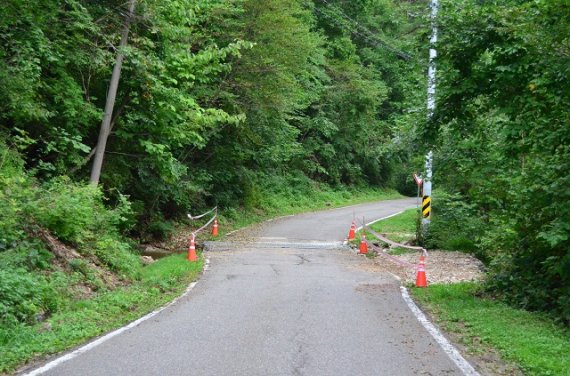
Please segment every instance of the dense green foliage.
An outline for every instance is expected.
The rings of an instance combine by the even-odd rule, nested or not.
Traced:
[[[130,213],[127,201],[113,209],[103,206],[101,191],[95,187],[71,182],[67,179],[53,179],[50,183],[40,186],[24,173],[21,159],[0,142],[0,210],[3,214],[0,218],[0,325],[12,325],[19,322],[34,323],[62,309],[74,299],[89,291],[107,290],[112,287],[109,274],[103,271],[108,269],[114,272],[119,279],[128,280],[139,277],[140,261],[131,251],[131,246],[121,235]],[[61,241],[51,235],[56,235]]]
[[[214,204],[237,206],[253,201],[256,181],[283,177],[292,182],[313,180],[332,185],[392,185],[395,167],[408,155],[390,141],[396,136],[396,119],[411,102],[421,107],[420,96],[410,88],[422,87],[421,68],[417,61],[403,59],[398,49],[415,52],[415,39],[423,18],[409,15],[423,8],[414,4],[394,5],[390,0],[360,2],[279,0],[261,2],[252,0],[168,1],[143,0],[137,2],[121,77],[101,179],[105,194],[114,204],[123,195],[129,196],[137,222],[136,230],[140,236],[187,211]],[[0,132],[24,155],[27,169],[44,182],[65,174],[75,181],[85,181],[89,174],[92,152],[97,140],[107,89],[125,13],[125,2],[46,1],[38,4],[10,0],[0,5],[0,33],[5,42],[0,49]],[[367,34],[371,29],[391,44],[388,48]]]
[[[570,163],[570,8],[565,1],[464,1],[444,1],[439,21],[442,29],[438,52],[439,82],[438,108],[433,121],[424,128],[424,135],[434,141],[436,160],[435,186],[449,192],[436,194],[434,200],[434,245],[446,245],[467,250],[475,249],[490,265],[489,287],[509,301],[528,309],[549,311],[566,321],[570,321],[570,198],[568,167]]]

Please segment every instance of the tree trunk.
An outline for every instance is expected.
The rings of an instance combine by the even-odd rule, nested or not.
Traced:
[[[124,55],[121,49],[127,46],[128,35],[131,21],[134,11],[136,0],[129,0],[129,11],[126,18],[113,70],[105,107],[105,111],[101,126],[92,169],[90,179],[90,183],[96,185],[98,184],[101,172],[106,146],[107,139],[110,132],[110,127],[116,95],[118,87]]]

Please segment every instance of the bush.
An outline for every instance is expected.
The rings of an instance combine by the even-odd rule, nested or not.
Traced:
[[[11,325],[21,322],[33,323],[43,316],[57,309],[57,301],[54,292],[44,277],[40,275],[34,275],[29,273],[24,269],[17,269],[13,270],[0,270],[0,322],[5,325]]]
[[[15,247],[18,241],[24,239],[26,235],[21,226],[27,219],[24,213],[24,209],[25,203],[34,197],[35,191],[31,184],[30,180],[26,177],[23,171],[23,162],[16,153],[9,149],[0,141],[0,214],[0,248],[0,252],[9,248]]]
[[[393,175],[392,179],[392,183],[397,191],[401,194],[409,197],[413,197],[417,196],[417,186],[413,178],[412,174],[408,173],[405,169],[403,169]]]
[[[486,259],[485,255],[479,251],[478,243],[484,232],[485,225],[476,213],[475,206],[467,202],[466,198],[458,194],[451,194],[440,191],[436,191],[433,196],[433,203],[434,209],[432,215],[432,219],[429,230],[425,240],[426,246],[430,248],[438,248],[447,250],[468,252],[473,253],[482,259]]]
[[[130,246],[125,242],[110,236],[105,236],[96,242],[95,247],[95,254],[99,260],[109,267],[113,271],[120,274],[125,278],[138,278],[140,275],[140,269],[141,263],[138,257],[132,253]]]
[[[28,213],[37,220],[39,224],[57,235],[59,239],[78,245],[95,238],[96,234],[116,233],[121,226],[129,221],[130,207],[127,200],[121,200],[118,207],[113,210],[108,209],[103,205],[104,198],[100,189],[92,185],[71,182],[68,177],[63,176],[57,178],[46,184],[39,199],[32,202],[28,205]]]
[[[74,288],[81,290],[86,284],[96,290],[107,288],[99,270],[93,267],[86,259],[76,258],[68,261],[73,273],[62,273],[51,264],[54,256],[40,240],[32,235],[38,228],[46,229],[63,241],[73,245],[84,255],[95,255],[105,267],[126,279],[139,277],[140,262],[137,256],[131,252],[131,246],[121,235],[132,223],[132,211],[127,198],[118,193],[114,194],[115,209],[105,207],[105,198],[99,188],[83,183],[74,183],[67,177],[58,177],[43,185],[38,185],[34,179],[24,173],[22,161],[17,152],[10,149],[0,140],[0,214],[0,324],[10,325],[21,323],[31,324],[56,311],[72,297]]]
[[[151,235],[152,239],[158,240],[167,238],[174,232],[175,228],[172,223],[167,221],[163,217],[158,215],[152,218],[145,232]]]

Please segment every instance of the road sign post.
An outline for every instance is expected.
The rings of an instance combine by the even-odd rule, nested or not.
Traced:
[[[422,211],[422,224],[425,232],[427,232],[427,229],[429,226],[431,218],[431,205],[432,183],[432,161],[433,155],[431,151],[426,155],[426,162],[425,166],[426,170],[426,175],[423,181]]]
[[[420,203],[420,197],[421,197],[423,193],[422,192],[423,179],[422,179],[421,175],[416,175],[418,174],[414,173],[413,176],[415,182],[417,186],[417,207],[419,207]]]

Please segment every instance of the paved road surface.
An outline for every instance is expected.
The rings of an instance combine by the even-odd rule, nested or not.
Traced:
[[[51,375],[322,375],[456,375],[462,374],[417,321],[402,299],[397,281],[390,275],[372,271],[369,260],[341,248],[334,249],[330,244],[345,238],[353,213],[368,220],[385,216],[415,205],[414,198],[357,206],[279,219],[265,225],[258,242],[229,251],[210,251],[211,267],[191,293],[152,319],[47,372]]]

